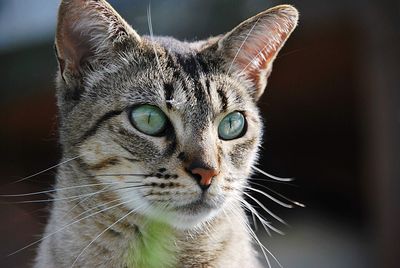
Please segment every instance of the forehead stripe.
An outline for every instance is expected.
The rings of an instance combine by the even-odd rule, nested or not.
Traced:
[[[200,72],[203,72],[202,67],[197,58],[195,54],[183,54],[185,55],[173,54],[176,60],[176,64],[180,67],[182,77],[186,77],[190,78],[190,79],[193,84],[193,88],[190,90],[189,85],[185,84],[183,86],[188,90],[193,92],[194,96],[201,105],[206,105],[206,98],[205,91],[200,81]],[[182,79],[183,82],[186,79]]]
[[[221,111],[224,112],[227,110],[228,103],[228,99],[226,95],[226,93],[223,88],[220,88],[220,86],[217,90],[218,95],[220,99],[221,104],[222,108],[221,106]]]
[[[208,96],[211,98],[210,86],[210,82],[209,79],[205,79],[205,85]]]
[[[182,68],[180,64],[178,62],[177,64],[177,59],[175,58],[173,54],[169,53],[167,55],[167,67],[173,70],[173,80],[176,81],[180,81],[178,82],[182,84],[183,89],[187,89],[188,87],[187,82],[186,84],[185,78],[182,74]]]
[[[196,61],[198,65],[198,67],[200,67],[202,72],[205,73],[209,73],[210,71],[209,65],[208,64],[202,55],[198,54],[197,53]]]
[[[124,110],[114,110],[108,112],[99,118],[78,140],[76,143],[77,144],[81,143],[90,137],[94,135],[104,122],[105,122],[116,116],[120,115],[123,111]]]
[[[177,60],[180,65],[181,66],[184,73],[188,76],[194,80],[197,80],[199,76],[198,63],[194,55],[188,54],[184,55],[175,55],[177,56]]]

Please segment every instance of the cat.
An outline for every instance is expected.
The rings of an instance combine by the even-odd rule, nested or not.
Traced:
[[[104,0],[62,0],[59,10],[55,46],[59,69],[56,80],[59,115],[60,142],[63,150],[63,164],[58,167],[53,206],[38,251],[34,267],[141,267],[261,267],[244,207],[244,191],[257,159],[263,127],[257,103],[263,93],[275,57],[298,23],[298,11],[290,5],[281,5],[262,12],[248,19],[226,34],[194,42],[182,42],[169,37],[141,36]]]

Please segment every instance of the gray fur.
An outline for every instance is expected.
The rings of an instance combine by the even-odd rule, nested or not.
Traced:
[[[124,267],[129,244],[138,239],[147,219],[165,222],[174,229],[177,248],[175,253],[180,267],[258,267],[259,263],[247,227],[247,219],[239,200],[256,159],[262,133],[262,125],[256,102],[264,89],[263,84],[253,82],[254,75],[266,76],[278,51],[297,23],[297,11],[291,6],[281,6],[259,14],[226,35],[195,43],[182,42],[169,37],[140,37],[105,1],[83,0],[63,0],[60,9],[56,45],[60,67],[57,79],[57,93],[60,118],[60,139],[63,149],[63,161],[79,156],[58,169],[56,188],[105,183],[109,184],[73,188],[57,191],[48,224],[38,254],[35,267],[70,267],[73,263],[77,267]],[[262,62],[257,73],[253,67],[249,68],[252,73],[241,74],[235,61],[235,54],[246,41],[244,37],[259,18],[268,22],[261,25],[281,25],[287,35],[269,40],[275,49],[268,62]],[[130,123],[128,117],[130,107],[145,103],[157,106],[169,117],[173,128],[163,137],[150,137],[136,130]],[[242,111],[247,121],[247,131],[243,137],[229,141],[220,140],[217,133],[218,123],[226,115],[234,111]],[[190,161],[200,161],[220,170],[202,201],[195,206],[203,192],[184,168]],[[109,226],[113,226],[86,249],[87,245]],[[131,180],[144,188],[126,188]],[[112,176],[100,176],[104,174],[129,174],[145,174],[141,176],[116,175]],[[112,225],[133,210],[136,210],[119,223]],[[257,34],[268,29],[255,27]],[[83,220],[64,228],[67,224],[83,218]],[[106,210],[119,202],[125,203]],[[256,81],[266,81],[264,76]],[[84,217],[97,212],[93,217]],[[71,200],[70,196],[81,196]]]

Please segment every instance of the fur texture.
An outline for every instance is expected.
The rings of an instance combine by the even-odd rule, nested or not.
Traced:
[[[292,6],[279,6],[261,13],[244,22],[225,35],[193,43],[181,42],[172,38],[140,36],[103,0],[63,0],[60,7],[56,39],[56,50],[60,68],[57,79],[57,93],[60,118],[60,139],[63,149],[63,161],[69,161],[59,167],[57,178],[55,200],[34,267],[259,267],[257,255],[253,245],[242,203],[242,195],[256,159],[262,133],[262,125],[256,102],[263,92],[276,55],[297,24],[298,14]],[[149,136],[135,129],[128,118],[131,108],[142,104],[149,104],[159,107],[169,119],[169,126],[162,137]],[[225,116],[234,111],[242,112],[246,120],[246,131],[240,138],[222,141],[218,134],[218,125]],[[193,165],[218,171],[208,189],[203,190],[188,169]]]

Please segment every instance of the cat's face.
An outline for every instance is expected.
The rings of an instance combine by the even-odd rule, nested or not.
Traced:
[[[79,142],[77,154],[83,155],[80,160],[91,175],[110,174],[127,174],[114,177],[96,177],[97,180],[109,182],[119,181],[117,193],[127,204],[130,208],[154,217],[167,219],[173,225],[182,227],[199,223],[215,214],[235,196],[239,195],[246,178],[254,161],[261,134],[261,123],[254,101],[244,86],[217,70],[208,72],[200,67],[194,67],[191,73],[184,72],[185,66],[177,59],[183,55],[170,52],[166,58],[160,52],[158,65],[155,58],[135,59],[135,55],[125,54],[126,61],[116,61],[113,72],[109,75],[96,72],[88,76],[91,84],[82,95],[76,109],[81,114],[71,118],[77,126],[73,131],[79,131],[83,137]],[[197,60],[195,55],[190,54],[184,56]],[[124,188],[132,185],[143,186],[135,188]],[[143,174],[143,176],[129,176],[128,174]],[[100,120],[107,114],[107,120]],[[77,127],[84,124],[88,127]]]
[[[82,7],[80,1],[73,1],[61,7],[56,44],[60,65],[58,98],[61,112],[61,138],[66,151],[81,156],[78,161],[81,169],[88,175],[86,180],[110,183],[110,192],[123,202],[126,207],[140,214],[167,222],[173,226],[186,229],[203,223],[230,206],[240,196],[255,160],[262,133],[262,126],[256,103],[266,84],[266,75],[270,72],[273,58],[295,25],[297,17],[288,6],[261,13],[224,36],[197,43],[185,43],[169,38],[140,37],[103,1],[86,1],[90,4]],[[258,35],[261,30],[269,32],[263,36],[252,36],[251,32]],[[274,28],[281,19],[283,28]],[[73,24],[69,22],[72,16],[76,20]]]

